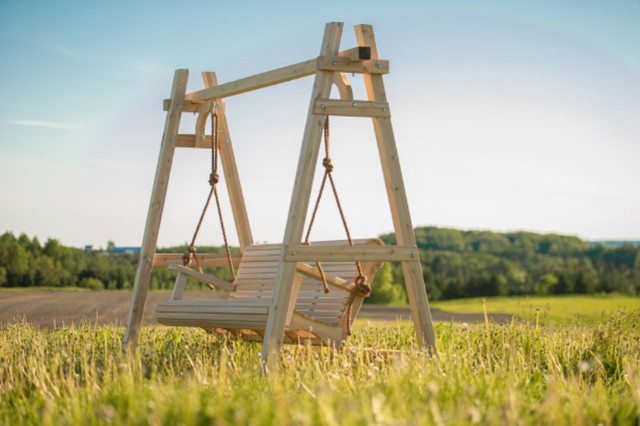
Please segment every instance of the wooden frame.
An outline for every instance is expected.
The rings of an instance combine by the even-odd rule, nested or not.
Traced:
[[[211,136],[204,135],[204,123],[211,108],[219,108],[220,126],[220,158],[242,252],[254,243],[226,120],[226,109],[223,98],[311,75],[315,77],[283,241],[278,259],[272,298],[261,315],[268,315],[264,331],[257,330],[253,336],[263,340],[262,361],[268,368],[284,341],[294,341],[304,335],[285,330],[285,323],[295,324],[301,330],[323,326],[298,315],[291,315],[300,283],[299,273],[313,274],[309,267],[299,262],[320,261],[401,261],[413,321],[416,329],[418,344],[436,354],[435,337],[422,273],[391,122],[391,116],[382,77],[389,72],[389,62],[379,58],[372,26],[359,24],[355,29],[358,47],[340,51],[343,24],[334,22],[326,25],[319,56],[313,59],[223,84],[218,84],[214,73],[202,73],[206,88],[186,94],[188,70],[176,70],[170,97],[162,103],[167,115],[139,261],[124,341],[124,348],[136,345],[152,267],[163,267],[179,261],[179,255],[155,254],[156,245],[174,152],[177,147],[194,148],[210,148]],[[398,246],[301,246],[302,234],[308,210],[315,169],[317,163],[325,115],[371,117],[373,125]],[[355,100],[346,73],[363,73],[367,94],[367,100]],[[194,134],[177,134],[183,111],[199,113]],[[202,266],[217,266],[226,264],[226,256],[201,254],[199,258]],[[178,300],[182,297],[186,275],[177,281],[172,297]],[[331,276],[328,284],[349,290],[354,284]],[[335,84],[340,94],[340,99],[330,99],[331,87]],[[355,314],[359,310],[363,297],[355,296],[353,303]],[[237,265],[243,255],[232,255],[233,263]],[[354,318],[342,318],[348,322]]]

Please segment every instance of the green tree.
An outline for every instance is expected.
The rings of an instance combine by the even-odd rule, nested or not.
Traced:
[[[391,263],[387,262],[378,270],[371,285],[372,289],[371,295],[366,299],[367,303],[393,305],[403,305],[407,303],[407,299],[406,292],[403,286],[393,283],[393,276]]]

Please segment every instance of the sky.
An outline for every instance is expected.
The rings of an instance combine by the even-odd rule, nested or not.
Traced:
[[[413,224],[468,229],[547,232],[575,235],[588,240],[640,240],[640,23],[640,0],[582,1],[339,1],[307,2],[19,1],[0,1],[0,167],[0,231],[56,239],[67,245],[104,247],[109,239],[121,246],[141,245],[165,117],[161,101],[169,95],[175,69],[190,68],[189,92],[203,88],[200,72],[215,71],[221,83],[317,57],[325,22],[345,22],[341,49],[356,47],[353,24],[373,24],[381,57],[390,61],[391,73],[384,78]],[[314,77],[306,78],[226,99],[229,126],[255,242],[277,242],[282,240]],[[331,122],[332,159],[341,200],[354,237],[368,237],[393,231],[372,128],[369,119],[336,117]],[[175,157],[159,239],[159,246],[178,245],[190,240],[208,192],[209,155],[207,150],[179,150]],[[345,238],[335,205],[327,193],[311,239]],[[208,215],[197,242],[206,245],[223,244],[213,209]],[[356,99],[366,99],[361,76],[349,76]],[[180,133],[193,133],[195,117],[185,113]],[[223,197],[226,226],[233,228],[228,201]],[[231,244],[238,242],[231,228]]]

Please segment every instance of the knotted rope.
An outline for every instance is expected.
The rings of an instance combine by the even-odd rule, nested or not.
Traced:
[[[218,156],[219,146],[218,139],[219,117],[216,111],[218,105],[217,102],[212,106],[211,115],[211,172],[209,176],[209,183],[211,188],[192,239],[191,243],[183,257],[183,265],[187,267],[194,261],[198,269],[202,274],[202,269],[197,256],[197,250],[195,247],[195,242],[202,224],[213,195],[215,197],[219,220],[222,233],[224,240],[228,263],[232,278],[231,282],[235,282],[236,276],[234,270],[223,217],[217,189],[217,184],[219,181],[219,176],[217,172],[218,166]],[[207,283],[210,288],[215,289],[211,284]]]
[[[327,116],[325,121],[323,134],[324,138],[325,154],[322,164],[325,170],[308,228],[303,245],[311,245],[309,239],[323,193],[327,180],[330,182],[334,196],[347,237],[349,244],[354,245],[333,177],[332,173],[334,169],[330,156],[329,125],[329,116]],[[350,322],[351,312],[351,307],[356,293],[363,295],[367,294],[372,290],[363,272],[360,262],[356,261],[357,274],[354,280],[356,291],[351,293],[345,313],[347,316],[347,333],[351,335],[351,326]],[[315,262],[321,277],[325,293],[330,292],[324,271],[320,262]]]

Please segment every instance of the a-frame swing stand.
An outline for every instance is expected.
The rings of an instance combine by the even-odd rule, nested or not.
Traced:
[[[416,331],[418,344],[436,353],[435,338],[415,237],[411,220],[382,76],[390,71],[388,61],[379,59],[373,28],[368,25],[357,25],[355,30],[358,47],[340,51],[343,23],[328,23],[325,28],[320,54],[317,58],[220,85],[212,72],[203,73],[205,89],[186,94],[188,70],[180,69],[175,72],[170,99],[163,101],[167,115],[128,318],[124,342],[125,348],[137,343],[152,267],[165,267],[173,263],[180,263],[180,255],[156,254],[156,246],[174,153],[176,147],[195,148],[209,148],[212,135],[205,135],[204,126],[211,107],[219,108],[219,153],[241,250],[253,244],[253,240],[225,116],[223,98],[311,75],[315,77],[286,226],[264,333],[262,355],[263,363],[272,360],[282,345],[286,322],[295,301],[293,286],[299,262],[364,261],[375,262],[394,261],[401,262],[412,317]],[[301,243],[311,195],[312,185],[326,117],[331,115],[365,117],[372,119],[397,242],[396,246],[359,246],[305,245]],[[368,100],[354,100],[346,73],[363,74]],[[200,113],[194,134],[178,134],[181,115],[186,112]],[[224,256],[199,254],[201,266],[225,266],[227,261]],[[341,99],[329,99],[333,83],[338,87]],[[233,255],[234,265],[240,261],[241,255]]]

